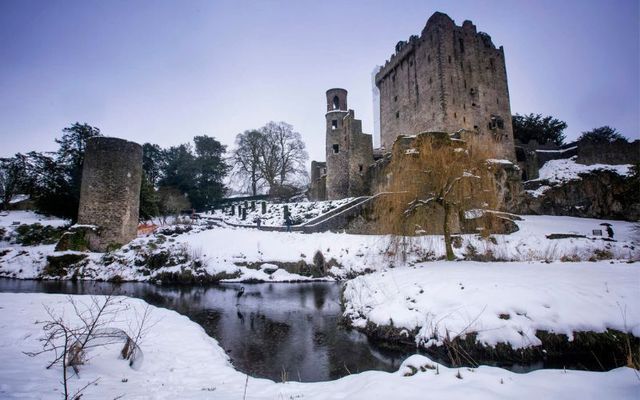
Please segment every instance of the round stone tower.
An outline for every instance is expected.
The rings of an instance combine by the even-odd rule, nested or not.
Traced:
[[[348,114],[347,101],[347,90],[340,88],[333,88],[326,92],[327,103],[326,124],[326,174],[327,178],[326,182],[327,196],[329,200],[344,198],[348,196],[349,178],[349,159],[348,155],[349,151],[348,138],[343,119]]]
[[[94,232],[89,241],[89,248],[93,251],[104,251],[124,245],[136,237],[138,224],[140,191],[142,172],[142,146],[136,143],[117,138],[105,137],[92,137],[87,142],[83,168],[78,219],[78,225],[95,225]]]

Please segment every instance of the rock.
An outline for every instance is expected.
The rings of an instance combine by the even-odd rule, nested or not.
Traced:
[[[88,257],[86,254],[64,254],[58,255],[47,256],[47,264],[43,271],[43,275],[62,277],[68,275],[68,268],[76,266]]]
[[[55,247],[55,251],[66,251],[70,250],[75,251],[89,251],[92,247],[93,243],[99,240],[98,233],[99,229],[95,226],[91,225],[73,225],[68,231],[64,233]]]
[[[552,215],[562,215],[578,217],[625,220],[636,221],[640,219],[640,200],[639,189],[633,178],[621,176],[612,171],[598,170],[580,175],[580,179],[566,182],[562,184],[551,184],[545,181],[527,182],[525,187],[528,191],[525,194],[520,213],[527,214]],[[536,197],[529,191],[537,189],[542,186],[550,186],[542,194]]]
[[[267,274],[270,275],[276,272],[279,268],[278,266],[273,264],[265,263],[266,264],[262,264],[260,268],[261,270],[262,271]]]

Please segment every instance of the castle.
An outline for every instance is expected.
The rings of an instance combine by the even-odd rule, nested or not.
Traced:
[[[347,91],[343,89],[331,89],[327,91],[326,135],[326,163],[312,161],[310,198],[320,200],[369,195],[375,192],[373,162],[389,152],[398,137],[414,135],[421,132],[442,132],[455,133],[463,138],[467,135],[481,135],[491,148],[494,158],[516,161],[504,52],[502,47],[496,48],[488,34],[478,31],[470,20],[457,27],[447,14],[436,12],[429,19],[420,36],[411,36],[408,41],[401,41],[396,46],[395,52],[375,76],[375,83],[380,93],[380,123],[381,149],[373,149],[372,136],[362,132],[361,121],[356,119],[354,111],[347,108]]]

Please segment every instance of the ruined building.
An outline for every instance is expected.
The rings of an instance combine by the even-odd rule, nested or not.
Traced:
[[[142,173],[142,146],[136,143],[112,137],[92,137],[87,142],[82,175],[78,224],[94,226],[93,231],[85,238],[88,242],[88,248],[93,251],[104,251],[122,246],[136,237],[139,212],[140,188]]]
[[[400,42],[396,46],[396,51],[376,75],[376,84],[380,92],[381,145],[389,151],[398,135],[409,135],[427,131],[454,132],[462,129],[469,134],[482,134],[495,150],[495,157],[515,160],[512,123],[504,53],[503,47],[496,48],[488,34],[477,31],[472,22],[467,20],[460,26],[456,26],[453,20],[445,14],[436,12],[429,19],[420,36],[411,36],[409,40]]]
[[[365,178],[368,166],[373,162],[373,147],[371,135],[362,133],[362,124],[360,120],[356,119],[354,111],[347,108],[347,90],[335,88],[327,90],[326,137],[326,195],[328,199],[338,199],[348,197],[354,197],[368,194],[369,188]]]
[[[326,134],[326,164],[316,162],[312,164],[310,197],[314,199],[331,199],[374,194],[377,189],[375,180],[378,173],[371,168],[374,160],[391,151],[393,144],[399,136],[408,136],[423,132],[438,132],[457,133],[463,138],[468,135],[480,135],[492,151],[494,158],[516,161],[504,52],[502,47],[496,48],[488,34],[477,31],[472,22],[466,21],[458,27],[447,14],[436,12],[429,19],[420,36],[413,36],[407,41],[401,41],[396,46],[395,52],[375,76],[375,83],[380,93],[380,149],[372,149],[372,135],[362,134],[361,123],[347,107],[347,91],[343,89],[331,89],[327,91]]]

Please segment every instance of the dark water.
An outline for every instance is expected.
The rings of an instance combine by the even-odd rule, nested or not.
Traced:
[[[142,283],[125,283],[118,285],[100,282],[32,281],[0,278],[0,292],[33,292],[79,294],[105,294],[115,288],[115,294],[140,298],[153,305],[174,310],[188,317],[202,326],[210,336],[216,338],[231,358],[236,369],[251,375],[280,381],[284,379],[308,382],[331,380],[353,373],[369,370],[395,371],[410,353],[380,347],[370,342],[364,334],[338,325],[341,310],[339,302],[340,283],[306,283],[294,284],[272,283],[250,284],[226,284],[206,286],[159,286]],[[240,287],[244,287],[244,293],[238,298]]]

